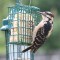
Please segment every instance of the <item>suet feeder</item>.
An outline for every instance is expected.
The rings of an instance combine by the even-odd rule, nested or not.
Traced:
[[[15,6],[9,7],[8,8],[8,15],[6,19],[3,19],[3,26],[1,28],[2,31],[5,31],[6,47],[6,60],[34,60],[34,54],[32,52],[28,51],[24,53],[21,53],[22,50],[26,48],[30,45],[31,45],[32,39],[32,34],[34,26],[38,24],[40,20],[40,14],[37,12],[41,10],[40,9],[34,6],[25,5],[21,4],[21,1],[20,0],[16,0],[16,2]]]

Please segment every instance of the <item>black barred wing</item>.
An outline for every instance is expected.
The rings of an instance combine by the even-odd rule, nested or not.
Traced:
[[[46,36],[44,34],[44,27],[42,28],[40,28],[37,33],[34,41],[32,45],[31,50],[34,54],[35,53],[39,47],[43,44],[46,38]]]

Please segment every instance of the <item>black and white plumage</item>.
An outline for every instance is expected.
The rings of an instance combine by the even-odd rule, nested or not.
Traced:
[[[31,50],[31,52],[35,53],[38,49],[39,47],[43,45],[46,39],[50,36],[53,29],[53,20],[54,16],[51,12],[47,11],[43,12],[39,12],[42,16],[42,21],[34,28],[33,33],[33,40],[32,45],[27,48],[21,52],[27,52],[25,51]]]

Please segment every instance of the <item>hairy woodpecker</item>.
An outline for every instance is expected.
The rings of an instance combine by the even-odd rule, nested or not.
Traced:
[[[46,39],[50,36],[53,29],[53,20],[54,16],[51,12],[47,11],[43,12],[39,12],[42,16],[42,21],[34,28],[33,33],[33,40],[32,45],[27,48],[21,52],[27,52],[25,51],[31,50],[31,52],[35,53],[38,49],[39,47],[43,45]]]

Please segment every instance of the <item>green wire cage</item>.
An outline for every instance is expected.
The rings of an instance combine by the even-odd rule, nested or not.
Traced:
[[[34,60],[34,54],[32,52],[28,51],[24,53],[21,53],[21,51],[28,47],[30,44],[31,46],[32,38],[32,34],[34,26],[38,24],[40,20],[40,14],[37,12],[41,10],[40,9],[34,6],[30,6],[21,4],[21,1],[20,0],[16,0],[16,2],[15,6],[9,7],[8,8],[8,15],[6,19],[3,19],[3,26],[1,28],[2,31],[5,31],[6,47],[6,60]]]

